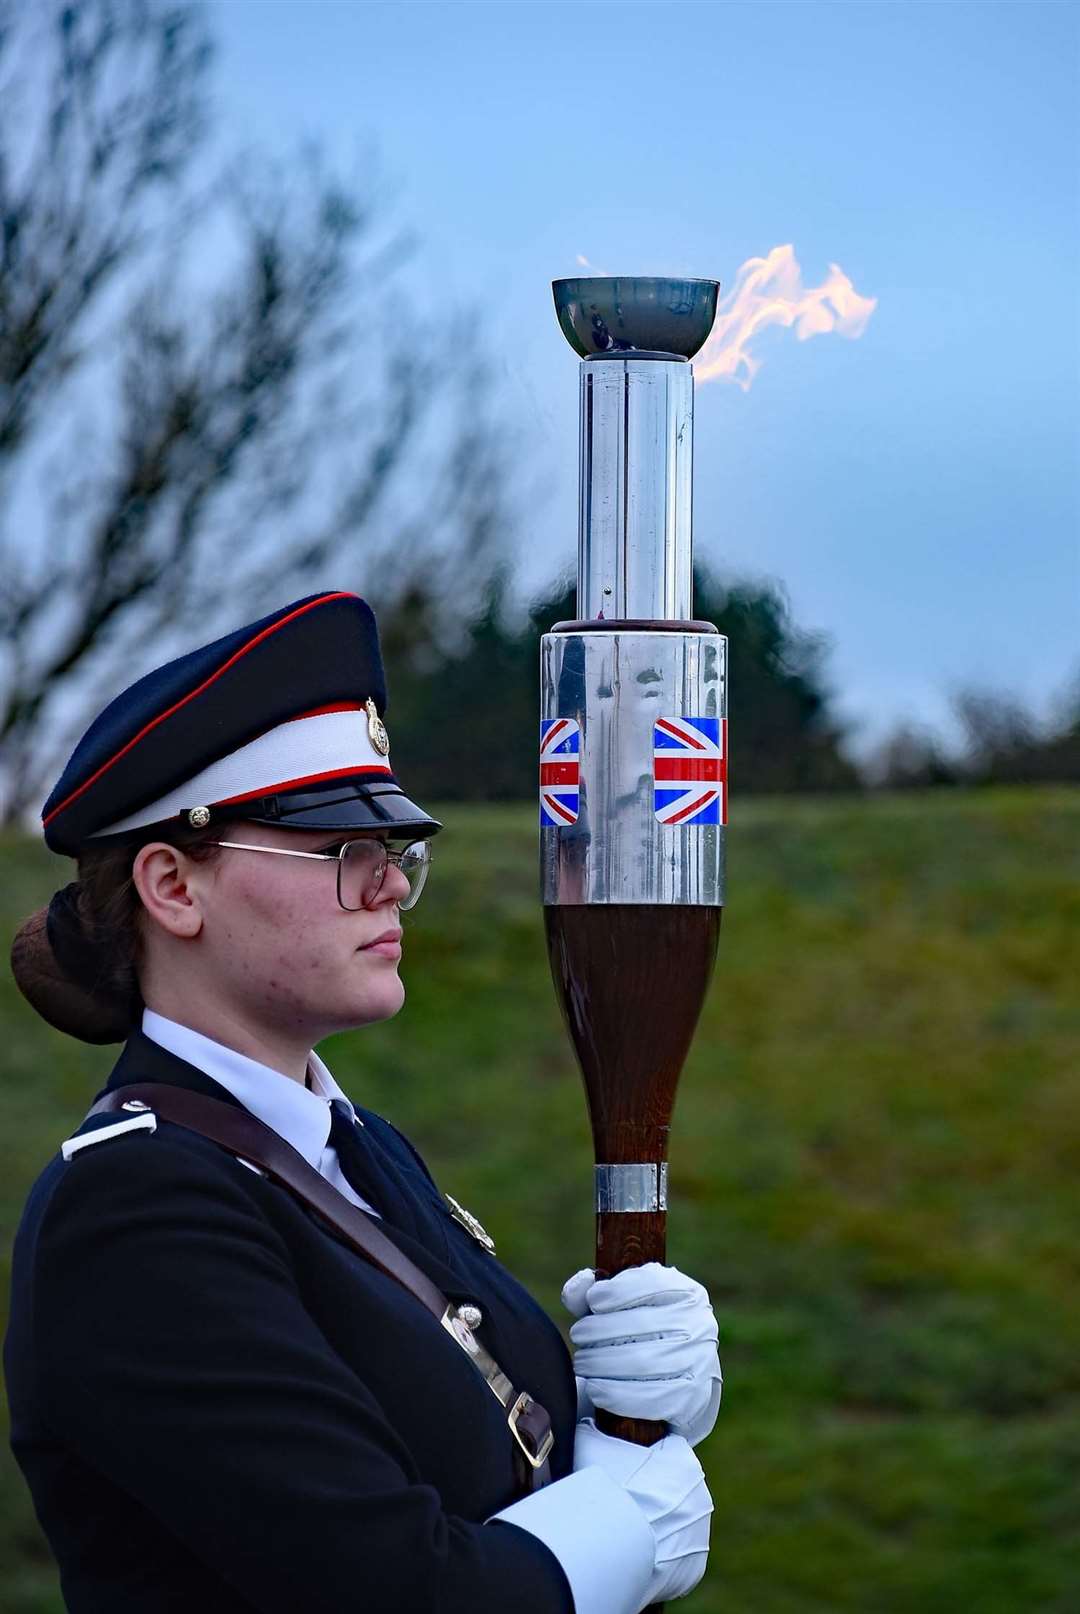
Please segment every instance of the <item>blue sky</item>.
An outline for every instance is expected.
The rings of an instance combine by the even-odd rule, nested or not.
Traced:
[[[1041,709],[1080,666],[1080,310],[1077,299],[1080,12],[1069,4],[622,4],[332,3],[328,0],[219,0],[209,8],[218,40],[218,110],[225,138],[283,150],[312,135],[344,163],[373,150],[396,218],[421,235],[411,274],[429,307],[470,302],[480,310],[528,485],[545,489],[525,510],[519,546],[522,583],[539,588],[572,559],[576,541],[576,362],[553,321],[548,281],[577,271],[577,253],[610,272],[715,276],[729,286],[742,261],[791,241],[811,285],[836,261],[878,306],[861,340],[767,332],[754,349],[764,364],[749,393],[717,381],[697,389],[695,551],[720,571],[782,580],[798,623],[829,635],[831,680],[863,746],[903,719],[949,731],[949,693],[970,683],[1010,691]]]

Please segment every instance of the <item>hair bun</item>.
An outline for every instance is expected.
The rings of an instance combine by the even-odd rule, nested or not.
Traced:
[[[11,951],[11,969],[18,988],[34,1009],[54,1028],[94,1045],[125,1041],[137,1025],[136,1006],[129,997],[123,999],[99,985],[89,984],[98,974],[98,961],[93,944],[80,925],[78,913],[78,883],[58,891],[49,907],[38,910],[23,922],[14,938]]]

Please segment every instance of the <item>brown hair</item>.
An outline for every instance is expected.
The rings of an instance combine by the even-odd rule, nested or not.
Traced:
[[[82,1040],[98,1044],[125,1040],[139,1025],[143,1007],[139,979],[144,953],[144,908],[132,876],[133,861],[142,846],[161,839],[198,862],[211,862],[220,854],[212,842],[227,830],[223,823],[195,832],[172,822],[147,827],[120,842],[83,844],[77,856],[78,880],[55,894],[49,906],[34,913],[20,926],[11,948],[11,969],[21,993],[50,1025]]]

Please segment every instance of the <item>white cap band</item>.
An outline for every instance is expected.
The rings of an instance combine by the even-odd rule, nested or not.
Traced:
[[[359,708],[315,714],[287,721],[216,762],[164,796],[100,830],[92,838],[125,832],[174,817],[192,807],[231,804],[359,773],[384,778],[392,773],[389,756],[377,751],[370,737],[366,710]]]

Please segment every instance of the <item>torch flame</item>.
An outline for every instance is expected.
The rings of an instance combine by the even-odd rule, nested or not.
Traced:
[[[751,258],[738,270],[732,290],[720,302],[712,334],[693,363],[697,382],[719,379],[731,381],[747,392],[762,362],[748,351],[748,345],[758,332],[771,325],[794,326],[798,341],[833,331],[852,340],[862,335],[878,301],[857,294],[850,279],[836,263],[829,266],[829,274],[820,287],[803,289],[802,273],[791,244],[774,247],[765,258]]]

